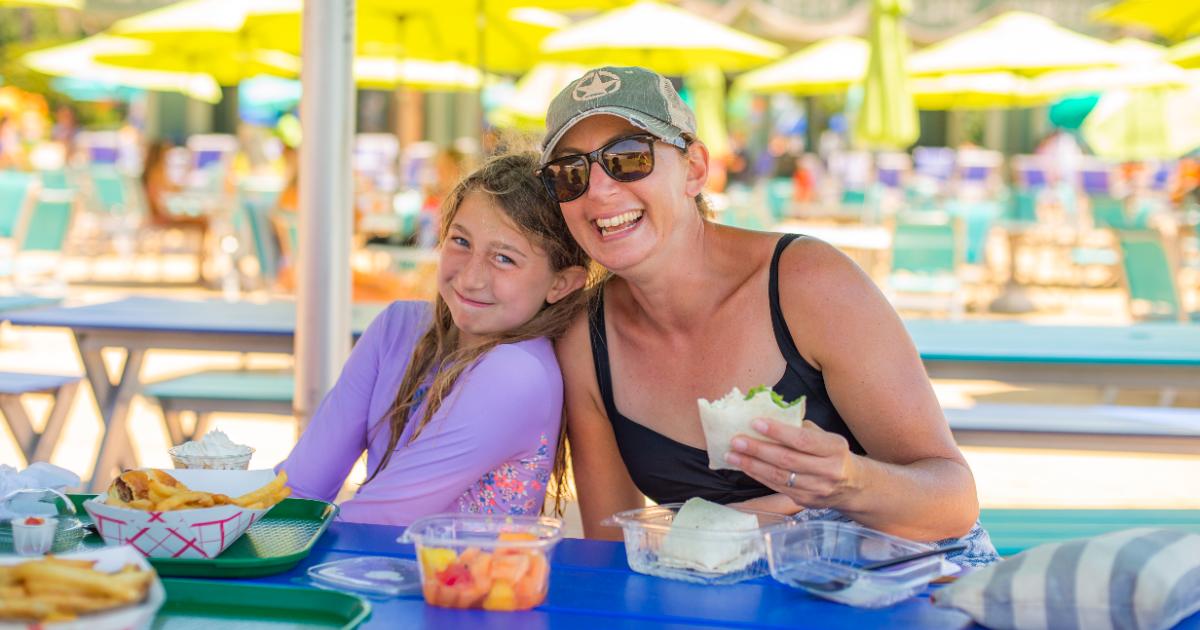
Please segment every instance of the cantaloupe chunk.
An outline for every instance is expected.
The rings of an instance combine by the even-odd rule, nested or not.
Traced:
[[[496,540],[503,541],[537,541],[537,536],[531,533],[523,532],[500,532]]]
[[[528,571],[531,565],[530,554],[522,553],[520,554],[503,555],[497,554],[492,558],[490,574],[494,580],[505,580],[512,584],[518,583]]]
[[[503,580],[496,580],[493,584],[487,596],[483,601],[482,605],[484,609],[496,611],[512,611],[517,609],[517,605],[514,591],[511,583]]]

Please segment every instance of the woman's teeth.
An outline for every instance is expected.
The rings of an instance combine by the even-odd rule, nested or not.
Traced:
[[[598,219],[594,222],[603,234],[607,234],[620,231],[631,226],[639,220],[643,215],[643,211],[635,210],[611,217]]]

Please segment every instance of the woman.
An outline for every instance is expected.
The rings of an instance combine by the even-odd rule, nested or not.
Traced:
[[[972,475],[953,439],[914,346],[896,313],[868,277],[843,254],[817,239],[742,230],[709,222],[701,193],[708,176],[708,150],[695,136],[695,118],[666,79],[645,69],[608,67],[594,70],[568,85],[550,104],[540,174],[577,241],[595,261],[612,272],[589,317],[581,317],[556,346],[564,377],[569,440],[585,532],[589,537],[620,537],[617,530],[600,528],[599,521],[615,512],[643,505],[643,493],[661,504],[694,497],[811,517],[845,518],[906,538],[930,541],[962,536],[972,530],[979,511]],[[808,423],[796,430],[765,420],[758,431],[782,443],[775,445],[754,436],[737,436],[729,462],[741,470],[709,470],[696,399],[718,399],[735,386],[744,391],[766,383],[788,400],[807,395]],[[985,562],[995,556],[980,529],[983,547],[971,552]]]
[[[366,450],[368,478],[353,498],[341,504],[341,519],[357,522],[403,525],[428,514],[451,511],[533,515],[541,511],[550,479],[560,482],[566,470],[561,441],[562,380],[550,340],[560,335],[585,305],[580,289],[586,281],[588,258],[569,236],[555,205],[532,175],[537,158],[530,154],[496,157],[456,185],[444,203],[436,300],[433,308],[422,302],[396,302],[378,316],[359,340],[341,374],[287,460],[281,465],[296,496],[333,500],[355,462]]]

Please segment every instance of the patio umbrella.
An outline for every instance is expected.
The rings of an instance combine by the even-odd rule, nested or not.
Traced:
[[[165,7],[117,21],[106,32],[112,35],[149,42],[152,46],[130,54],[103,54],[97,60],[110,65],[175,72],[202,72],[212,75],[221,85],[233,85],[246,78],[263,74],[294,76],[299,72],[299,59],[282,51],[290,41],[299,37],[299,30],[290,32],[256,29],[249,21],[252,16],[278,12],[294,5],[293,0],[185,0]]]
[[[1168,60],[1182,67],[1189,68],[1200,68],[1200,37],[1196,37],[1170,48],[1167,55]]]
[[[66,8],[79,10],[82,9],[83,0],[0,0],[0,6],[33,7],[60,8]]]
[[[864,83],[863,101],[856,118],[855,133],[856,139],[868,146],[880,148],[903,148],[914,142],[919,134],[919,126],[905,66],[908,44],[902,21],[911,8],[909,0],[873,0],[871,7],[870,43],[871,51]]]
[[[1005,13],[969,30],[932,45],[912,55],[909,60],[909,71],[915,75],[930,75],[954,73],[1007,71],[1028,77],[1055,70],[1117,65],[1122,61],[1122,52],[1106,42],[1071,31],[1042,16],[1015,11]]]
[[[82,78],[100,81],[107,83],[149,90],[177,92],[205,102],[215,103],[221,101],[221,91],[215,80],[209,75],[201,73],[182,73],[142,70],[110,66],[96,61],[96,57],[101,54],[130,53],[144,49],[149,45],[145,42],[103,35],[96,35],[86,39],[56,47],[31,52],[21,57],[21,62],[36,71],[53,76]]]
[[[745,70],[781,57],[785,51],[781,46],[701,17],[685,10],[650,0],[644,0],[630,6],[613,10],[562,29],[546,37],[541,46],[541,51],[546,59],[578,63],[589,66],[605,65],[642,66],[665,75],[678,76],[700,67],[715,66],[724,71]]]
[[[355,12],[356,48],[358,55],[376,58],[417,59],[429,61],[452,61],[494,72],[519,73],[529,69],[536,60],[539,44],[545,36],[570,22],[566,17],[540,8],[521,7],[511,0],[359,0]],[[274,10],[259,12],[247,21],[252,32],[291,33],[291,39],[271,42],[287,52],[300,53],[301,44],[299,37],[302,5],[301,0],[280,0]],[[581,0],[570,3],[560,0],[559,4],[585,6]]]
[[[1193,2],[1181,2],[1177,0],[1124,0],[1099,7],[1092,12],[1092,18],[1101,21],[1121,25],[1147,28],[1172,41],[1178,41],[1194,35],[1200,35],[1200,6]]]
[[[402,59],[391,57],[360,56],[355,56],[353,69],[355,84],[361,88],[392,89],[401,86],[421,90],[444,91],[475,90],[481,86],[483,76],[477,68],[471,65],[452,61],[432,61],[420,59]]]
[[[488,114],[490,122],[496,126],[540,132],[544,131],[546,111],[554,96],[569,83],[583,74],[588,69],[581,65],[550,62],[542,62],[526,73],[517,81],[514,91],[494,110]]]
[[[1165,88],[1112,91],[1104,94],[1083,123],[1081,130],[1084,138],[1095,153],[1103,157],[1124,160],[1173,159],[1200,148],[1200,83],[1186,88]]]
[[[711,155],[718,157],[728,156],[729,152],[728,134],[725,122],[725,76],[718,67],[708,66],[695,69],[684,76],[684,85],[696,117],[698,137],[703,138]]]
[[[1012,72],[959,73],[924,77],[912,77],[911,88],[917,107],[926,110],[996,109],[1023,107],[1044,102],[1045,98],[1029,94],[1029,80]]]
[[[1187,85],[1187,73],[1180,67],[1166,61],[1167,48],[1135,38],[1123,38],[1112,45],[1121,52],[1122,65],[1096,68],[1064,70],[1045,73],[1030,82],[1029,93],[1054,98],[1070,94],[1089,92],[1102,92],[1120,89],[1156,88]]]
[[[784,92],[807,95],[837,93],[843,93],[849,87],[862,81],[865,75],[871,46],[863,39],[843,36],[832,38],[815,43],[781,60],[742,74],[733,83],[733,90],[763,93]]]

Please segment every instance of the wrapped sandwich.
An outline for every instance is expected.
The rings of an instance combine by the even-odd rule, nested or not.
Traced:
[[[710,469],[737,469],[726,462],[725,455],[730,449],[730,441],[738,434],[748,435],[770,442],[774,441],[755,432],[750,423],[756,418],[770,418],[795,427],[802,426],[805,414],[805,396],[788,404],[768,386],[762,386],[753,389],[745,395],[736,387],[723,398],[711,402],[705,399],[698,399],[699,414],[706,441]]]

